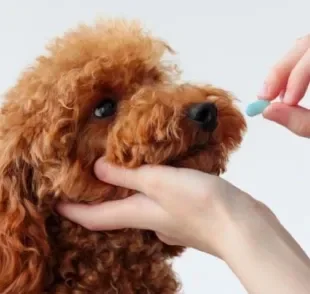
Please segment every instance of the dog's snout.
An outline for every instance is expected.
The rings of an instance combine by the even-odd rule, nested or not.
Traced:
[[[205,102],[207,103],[203,103],[191,105],[188,111],[188,115],[189,119],[190,119],[199,125],[203,130],[211,132],[215,130],[217,126],[217,117],[218,113],[216,105],[213,103]]]

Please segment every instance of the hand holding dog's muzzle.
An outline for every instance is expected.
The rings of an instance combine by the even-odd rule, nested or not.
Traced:
[[[220,257],[224,254],[227,235],[222,235],[221,230],[228,225],[226,221],[233,215],[238,214],[239,217],[248,213],[248,208],[254,200],[237,188],[219,177],[188,169],[181,169],[165,166],[145,166],[135,169],[126,169],[106,163],[100,158],[95,164],[95,172],[98,178],[103,182],[137,191],[137,194],[123,200],[110,201],[95,205],[69,204],[58,204],[58,212],[73,221],[78,223],[90,230],[98,231],[103,230],[113,230],[129,228],[145,229],[155,231],[161,240],[170,245],[180,245],[199,249]]]

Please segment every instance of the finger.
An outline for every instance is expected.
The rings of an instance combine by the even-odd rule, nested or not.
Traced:
[[[112,184],[116,186],[120,186],[129,189],[138,191],[143,192],[143,186],[144,184],[141,177],[140,168],[133,169],[129,169],[121,167],[105,162],[104,158],[100,158],[95,162],[94,169],[95,174],[99,180],[108,183]]]
[[[265,79],[264,87],[261,91],[258,96],[261,98],[272,100],[279,96],[280,92],[285,89],[291,72],[298,62],[302,57],[308,49],[310,45],[310,39],[308,35],[306,37],[299,39],[294,47],[272,68],[267,76],[266,81]]]
[[[95,164],[95,173],[98,178],[104,182],[141,192],[151,198],[155,200],[160,201],[159,191],[163,194],[168,193],[170,194],[172,188],[179,185],[178,169],[166,166],[155,166],[147,165],[134,169],[127,169],[120,167],[104,162],[104,159],[99,159]]]
[[[103,159],[99,159],[95,165],[95,175],[101,180],[107,183],[139,191],[151,198],[160,204],[164,203],[167,204],[168,202],[175,206],[175,200],[180,201],[181,194],[193,194],[193,189],[200,191],[205,191],[206,182],[208,178],[206,174],[195,170],[191,170],[183,168],[176,168],[168,166],[157,166],[147,165],[134,169],[127,169],[115,166],[104,162]],[[186,183],[181,190],[180,183]]]
[[[57,204],[56,210],[63,216],[74,222],[79,224],[88,229],[93,231],[108,230],[113,230],[126,228],[147,229],[153,229],[154,223],[156,225],[159,219],[163,217],[163,212],[159,206],[145,196],[140,194],[136,194],[126,199],[107,202],[95,205],[78,204],[68,203],[61,203]]]
[[[289,78],[286,91],[284,97],[283,101],[288,104],[293,105],[297,105],[304,96],[308,88],[310,80],[310,49],[308,49],[306,53],[302,57],[293,70]]]
[[[310,110],[308,110],[299,106],[293,106],[287,105],[283,103],[273,103],[264,111],[263,116],[267,119],[275,122],[285,127],[294,133],[300,136],[305,137],[310,137]]]

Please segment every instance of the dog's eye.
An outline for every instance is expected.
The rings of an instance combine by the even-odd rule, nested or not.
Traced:
[[[116,103],[114,100],[110,99],[106,99],[102,101],[101,101],[99,105],[94,109],[94,116],[97,118],[105,118],[114,115],[116,111]]]

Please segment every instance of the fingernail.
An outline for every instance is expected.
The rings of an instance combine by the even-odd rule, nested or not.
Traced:
[[[264,99],[265,98],[269,95],[270,89],[270,87],[266,84],[268,83],[264,83],[263,87],[259,93],[258,96],[258,98]]]
[[[97,177],[102,180],[105,176],[108,168],[108,163],[106,163],[104,157],[100,158],[95,162],[94,168],[94,171]]]

